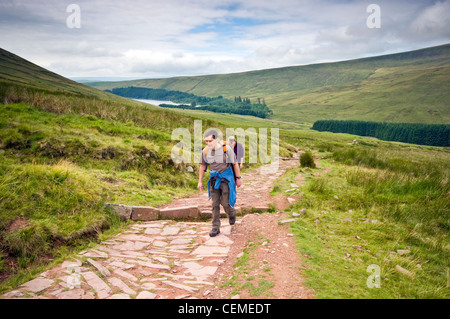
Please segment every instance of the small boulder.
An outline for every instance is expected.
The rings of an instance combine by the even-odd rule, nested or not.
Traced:
[[[396,265],[395,267],[395,271],[396,270],[400,273],[401,273],[410,277],[413,276],[413,273],[406,269],[405,269],[399,265]]]

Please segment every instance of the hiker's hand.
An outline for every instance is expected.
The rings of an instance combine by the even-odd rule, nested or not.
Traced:
[[[199,182],[197,187],[199,190],[203,190],[203,186],[201,182]]]
[[[241,187],[242,183],[241,179],[237,179],[236,181],[236,185],[237,187]]]
[[[242,170],[243,165],[241,162],[239,165],[240,170],[241,168]]]

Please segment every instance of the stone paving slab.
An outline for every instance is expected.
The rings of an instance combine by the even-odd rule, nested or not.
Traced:
[[[112,291],[110,287],[99,277],[92,271],[87,271],[89,272],[82,273],[82,275],[85,279],[88,284],[94,289],[99,299],[103,299],[108,297]]]
[[[172,298],[183,296],[188,292],[190,297],[195,293],[199,292],[201,287],[214,285],[213,281],[208,281],[218,268],[208,255],[224,259],[232,242],[225,234],[231,235],[231,226],[227,225],[228,219],[222,220],[224,234],[208,241],[208,233],[211,227],[211,222],[197,222],[193,223],[170,221],[148,221],[133,225],[136,233],[122,233],[109,240],[111,245],[100,244],[78,254],[76,258],[64,261],[60,266],[56,266],[45,273],[47,278],[41,276],[26,283],[15,290],[1,296],[5,298],[23,298],[27,296],[37,298],[36,292],[43,298],[60,299],[134,299],[151,299]]]
[[[134,220],[154,220],[158,219],[159,215],[159,210],[155,208],[151,207],[146,207],[134,206],[130,209],[132,209],[131,214],[131,219]]]
[[[54,283],[54,281],[49,279],[43,278],[36,278],[22,285],[26,290],[36,293],[48,288],[49,287]]]

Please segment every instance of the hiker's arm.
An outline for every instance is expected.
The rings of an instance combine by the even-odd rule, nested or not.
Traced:
[[[233,165],[234,165],[234,171],[236,175],[234,176],[240,176],[240,170],[239,165],[236,161]],[[242,183],[241,179],[236,179],[236,186],[239,187],[243,184]]]
[[[241,170],[243,166],[244,154],[244,149],[242,144],[239,144],[238,147],[238,151],[237,158],[238,156],[238,161],[240,164],[240,166]]]
[[[205,171],[206,165],[202,164],[200,166],[199,175],[199,179],[197,188],[200,190],[203,190],[203,187],[202,182]]]
[[[232,165],[234,165],[234,171],[236,175],[236,176],[240,176],[240,172],[239,163],[236,162]]]

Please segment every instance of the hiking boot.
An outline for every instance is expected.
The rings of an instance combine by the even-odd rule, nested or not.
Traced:
[[[234,225],[236,220],[236,215],[232,215],[234,216],[229,216],[229,223],[230,225]]]
[[[209,232],[210,237],[214,237],[220,233],[220,229],[216,228],[213,228],[210,233]]]

